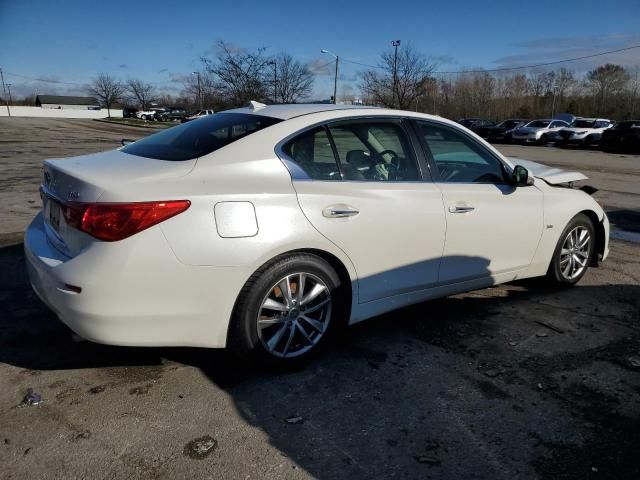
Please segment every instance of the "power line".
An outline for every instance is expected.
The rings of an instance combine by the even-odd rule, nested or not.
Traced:
[[[452,74],[475,73],[509,71],[527,69],[558,64],[602,56],[614,53],[640,48],[640,45],[633,46],[617,49],[604,52],[555,61],[529,65],[513,67],[508,67],[492,69],[469,70],[455,71],[434,71],[433,74]],[[341,58],[342,61],[366,67],[380,69],[386,69],[386,67],[362,63],[347,59]]]

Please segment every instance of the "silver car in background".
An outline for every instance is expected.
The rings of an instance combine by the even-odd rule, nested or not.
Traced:
[[[546,119],[538,119],[530,122],[523,126],[513,130],[511,137],[513,143],[533,143],[543,145],[552,141],[553,141],[553,135],[562,128],[570,126],[569,124],[562,120]]]

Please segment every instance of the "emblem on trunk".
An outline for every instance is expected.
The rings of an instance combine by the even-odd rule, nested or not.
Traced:
[[[78,200],[79,196],[79,192],[75,191],[69,191],[67,195],[67,200],[70,201]]]

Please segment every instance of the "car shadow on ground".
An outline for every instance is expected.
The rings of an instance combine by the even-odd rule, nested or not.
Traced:
[[[115,367],[132,367],[144,378],[146,367],[161,368],[169,361],[194,366],[232,398],[243,420],[266,433],[271,444],[303,470],[318,478],[448,477],[453,478],[588,478],[600,471],[617,478],[638,478],[637,432],[640,427],[640,379],[631,358],[639,354],[640,285],[579,286],[568,291],[545,291],[531,281],[423,303],[390,313],[351,328],[315,360],[297,371],[276,372],[239,362],[224,351],[183,348],[126,348],[74,342],[70,333],[31,292],[24,270],[22,244],[0,249],[0,362],[33,371]]]

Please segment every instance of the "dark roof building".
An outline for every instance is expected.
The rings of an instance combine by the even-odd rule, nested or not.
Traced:
[[[99,107],[99,102],[93,97],[68,96],[48,95],[38,95],[36,98],[36,105],[45,108],[72,108],[85,109],[91,107]]]

